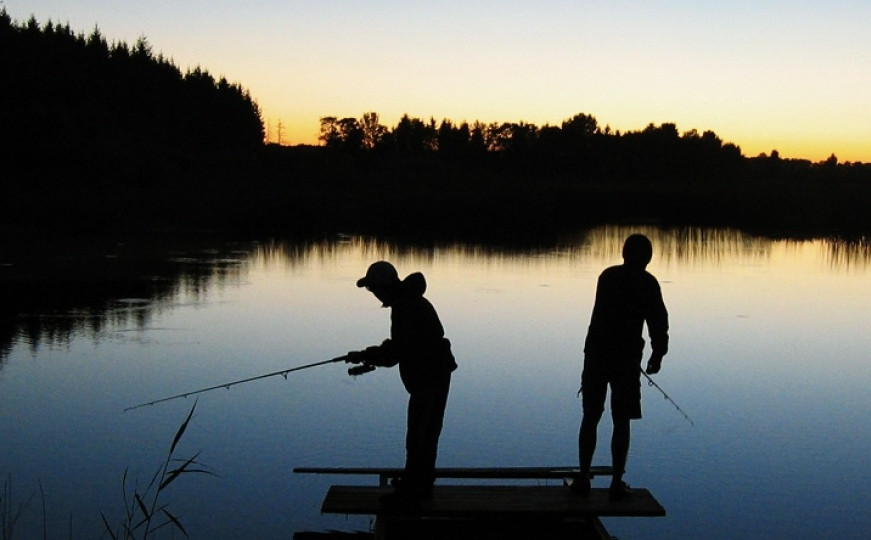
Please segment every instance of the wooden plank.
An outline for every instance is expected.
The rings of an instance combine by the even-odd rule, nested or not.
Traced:
[[[400,513],[423,517],[488,518],[503,516],[517,517],[526,516],[540,518],[562,518],[600,516],[645,517],[665,516],[665,510],[647,489],[634,489],[631,497],[622,501],[613,502],[609,500],[607,489],[592,489],[588,497],[582,497],[563,486],[470,486],[436,485],[431,498],[422,500],[412,509],[404,509]],[[377,515],[395,513],[395,509],[383,507],[378,498],[392,490],[386,487],[334,485],[330,488],[320,510],[325,513]]]
[[[538,467],[450,468],[437,468],[435,472],[436,478],[468,479],[560,479],[570,477],[578,473],[578,467]],[[391,478],[402,476],[403,468],[346,467],[299,467],[293,469],[293,473],[314,474],[349,475],[372,475]],[[608,466],[597,466],[591,468],[591,476],[611,476],[614,470]]]

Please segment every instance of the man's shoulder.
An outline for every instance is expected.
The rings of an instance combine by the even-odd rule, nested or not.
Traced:
[[[625,282],[628,283],[634,282],[636,283],[640,282],[650,286],[659,286],[657,278],[645,269],[634,268],[624,265],[614,265],[603,270],[600,275],[599,279],[603,281]]]
[[[605,278],[622,273],[625,269],[623,265],[615,265],[605,268],[600,274],[600,278]]]
[[[642,275],[644,279],[656,279],[653,275],[645,269],[632,267],[624,264],[614,265],[606,268],[601,272],[600,276],[604,277],[617,276],[632,278],[637,278]]]

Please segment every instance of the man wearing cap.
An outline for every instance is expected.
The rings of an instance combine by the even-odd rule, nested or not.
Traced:
[[[613,422],[611,446],[613,473],[609,494],[612,500],[620,500],[632,495],[628,485],[622,480],[628,454],[630,438],[630,420],[641,418],[641,361],[645,343],[642,334],[643,324],[647,324],[652,350],[647,366],[647,374],[659,373],[662,359],[668,349],[668,316],[656,278],[645,270],[652,257],[652,246],[650,240],[642,234],[632,234],[625,240],[622,252],[624,263],[604,270],[599,277],[594,305],[584,348],[584,364],[581,381],[583,416],[579,433],[579,450],[580,472],[571,489],[585,496],[590,490],[590,468],[597,441],[597,427],[603,413],[608,385],[611,390],[611,411]]]
[[[390,337],[380,345],[349,353],[350,361],[370,366],[391,367],[398,364],[401,379],[409,394],[406,442],[406,462],[402,477],[394,482],[395,489],[384,502],[408,502],[431,496],[437,453],[438,440],[441,432],[452,372],[457,368],[449,341],[444,336],[444,329],[433,306],[423,295],[426,289],[426,282],[422,273],[416,272],[400,280],[393,265],[385,261],[379,261],[370,265],[365,276],[357,281],[357,286],[366,288],[386,307],[391,308],[391,322]]]

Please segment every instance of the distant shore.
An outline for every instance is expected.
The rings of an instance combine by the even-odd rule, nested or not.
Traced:
[[[0,63],[6,70],[0,96],[0,229],[28,234],[111,234],[121,231],[198,230],[291,236],[343,233],[380,235],[422,241],[438,239],[489,242],[546,243],[555,236],[600,223],[635,222],[743,228],[750,232],[778,236],[835,236],[862,240],[871,229],[871,164],[840,162],[834,154],[822,162],[781,158],[777,152],[746,158],[739,147],[709,131],[680,133],[675,124],[665,123],[623,133],[601,125],[593,115],[581,112],[556,125],[438,121],[403,116],[395,127],[382,126],[377,112],[366,112],[359,118],[322,117],[318,147],[265,145],[262,112],[247,90],[198,68],[183,72],[166,57],[154,53],[144,36],[132,45],[108,42],[96,27],[87,37],[65,25],[14,22],[0,7]]]
[[[871,177],[868,166],[826,166],[809,164],[771,163],[771,158],[744,159],[741,169],[726,178],[586,177],[563,171],[524,170],[495,158],[471,163],[448,162],[432,157],[397,160],[365,155],[350,155],[320,147],[265,147],[243,162],[132,182],[97,180],[98,185],[69,181],[76,176],[58,168],[36,174],[24,170],[17,178],[22,187],[5,198],[1,225],[8,229],[102,232],[175,228],[297,236],[338,233],[370,234],[424,240],[441,239],[535,243],[574,230],[601,223],[634,222],[742,228],[749,232],[773,236],[863,238],[871,232]],[[771,172],[773,164],[782,168],[777,174]]]

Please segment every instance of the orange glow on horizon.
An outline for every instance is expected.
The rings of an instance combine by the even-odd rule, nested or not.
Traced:
[[[740,140],[716,129],[702,126],[687,127],[677,124],[680,134],[695,129],[700,133],[710,130],[722,139],[723,143],[732,143],[739,147],[745,157],[755,157],[761,154],[769,155],[776,150],[781,158],[808,160],[814,163],[824,161],[834,154],[840,163],[871,163],[871,132],[866,136],[846,137],[833,137],[824,141],[810,139],[799,136],[752,135]],[[352,117],[359,119],[364,113],[373,111],[366,110],[358,113],[338,114],[334,112],[329,112],[319,115],[263,115],[269,142],[278,143],[278,127],[281,122],[281,141],[283,145],[319,145],[319,121],[322,116]],[[520,120],[516,119],[486,120],[475,118],[457,118],[408,114],[428,121],[431,116],[439,123],[445,118],[456,123],[481,121],[482,123],[523,122],[531,123],[541,127],[546,125],[559,126],[562,122],[581,112],[595,116],[599,122],[600,127],[608,126],[613,131],[627,132],[643,130],[650,122],[646,122],[633,126],[615,126],[592,112],[584,111],[576,111],[559,120],[539,123],[528,119]],[[401,115],[391,119],[379,114],[381,123],[389,128],[396,127]]]
[[[526,122],[539,126],[556,125],[580,112],[595,116],[600,125],[624,132],[644,129],[649,124],[675,123],[679,131],[712,131],[750,157],[776,150],[782,157],[823,161],[833,154],[841,161],[871,163],[871,38],[866,23],[871,17],[871,4],[832,0],[824,4],[801,3],[784,10],[783,3],[763,0],[739,8],[727,3],[610,3],[594,6],[576,2],[547,2],[541,6],[515,2],[497,6],[465,2],[421,4],[398,10],[388,3],[320,2],[257,0],[245,4],[221,3],[206,11],[194,3],[168,3],[157,8],[140,2],[120,0],[109,9],[99,2],[70,2],[66,0],[4,0],[3,5],[12,20],[68,23],[75,31],[88,34],[96,25],[107,40],[133,43],[141,36],[183,70],[199,66],[248,90],[260,106],[274,141],[279,120],[282,125],[282,144],[317,144],[320,116],[360,117],[367,112],[379,113],[383,126],[394,127],[405,112],[413,118],[491,123]]]

